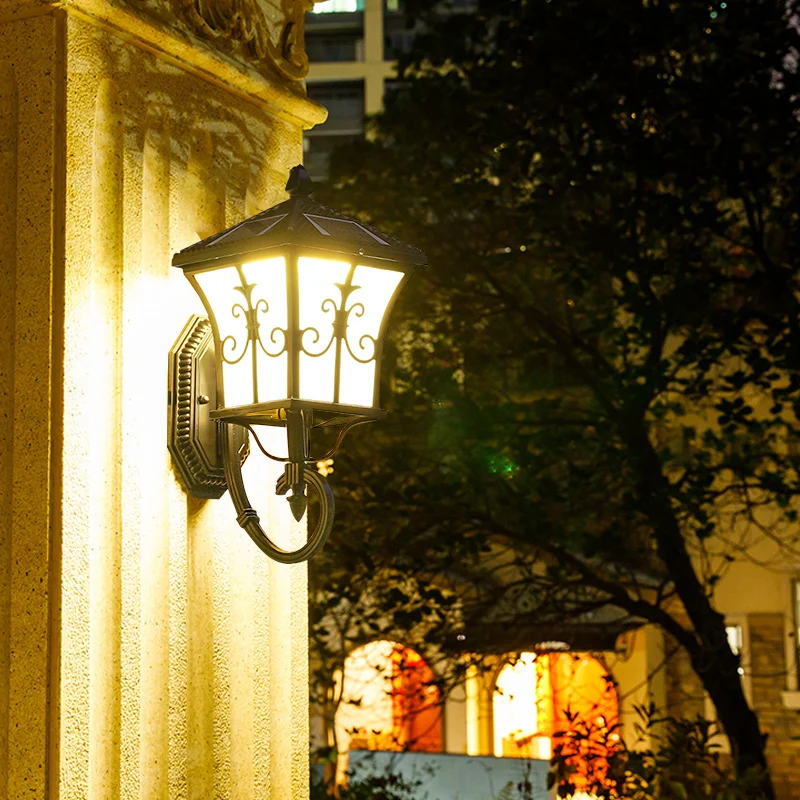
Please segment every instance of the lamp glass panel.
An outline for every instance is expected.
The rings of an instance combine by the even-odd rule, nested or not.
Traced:
[[[253,371],[252,359],[248,357],[248,332],[245,317],[240,308],[246,305],[244,295],[236,289],[243,285],[238,267],[232,266],[219,269],[196,273],[193,276],[200,287],[209,316],[216,325],[222,365],[222,386],[217,386],[223,390],[224,406],[230,407],[254,403]]]
[[[254,343],[256,356],[257,382],[255,397],[256,403],[285,399],[288,395],[288,355],[285,349],[288,324],[288,309],[285,258],[279,257],[244,264],[241,268],[247,284],[252,285],[251,302],[258,325],[258,340]]]
[[[301,351],[299,355],[300,374],[299,379],[299,398],[305,400],[323,402],[334,402],[334,393],[336,346],[333,334],[337,308],[341,307],[342,293],[337,284],[345,285],[350,269],[350,263],[319,258],[299,257],[297,267],[299,326],[301,334]]]
[[[340,391],[340,403],[365,406],[377,405],[375,394],[375,373],[377,366],[376,358],[382,345],[378,339],[391,300],[403,276],[403,272],[358,265],[355,270],[352,279],[352,284],[355,288],[348,298],[346,307],[349,311],[346,346],[342,348]]]

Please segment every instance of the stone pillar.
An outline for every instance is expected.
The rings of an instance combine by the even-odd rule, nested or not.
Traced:
[[[499,667],[497,663],[488,663],[481,668],[475,665],[468,666],[465,680],[467,739],[467,754],[472,755],[494,755],[493,726],[493,699],[494,685]]]
[[[305,0],[193,0],[69,0],[51,5],[41,0],[0,0],[0,766],[0,798],[118,799],[261,798],[301,800],[308,795],[307,633],[305,567],[270,564],[237,526],[230,500],[200,501],[187,497],[170,465],[167,442],[167,353],[189,315],[203,311],[182,273],[169,267],[171,253],[279,200],[289,168],[302,160],[302,130],[324,120],[325,111],[306,100],[300,81],[306,68],[302,30]],[[304,533],[265,487],[259,508],[275,539],[296,540]],[[250,477],[267,488],[277,478],[273,466],[253,464]]]

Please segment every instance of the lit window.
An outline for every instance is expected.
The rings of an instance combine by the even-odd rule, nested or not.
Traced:
[[[732,652],[740,658],[740,663],[738,670],[741,679],[743,691],[748,702],[752,704],[752,693],[751,676],[749,672],[749,635],[748,620],[746,615],[728,615],[725,627],[727,640]],[[712,739],[715,748],[724,753],[730,752],[728,738],[722,733],[721,725]],[[707,720],[717,721],[717,713],[713,703],[707,693],[703,691],[704,715]]]
[[[316,14],[329,13],[352,12],[363,11],[364,7],[364,0],[325,0],[325,2],[316,3],[311,12]]]
[[[618,718],[618,700],[613,682],[600,661],[587,654],[566,653],[541,655],[523,653],[498,673],[493,701],[494,725],[494,751],[496,756],[549,759],[554,746],[558,745],[575,770],[576,785],[604,778],[607,767],[606,753],[620,739],[616,729]]]
[[[498,757],[521,757],[549,759],[551,754],[551,741],[552,725],[550,709],[552,702],[549,677],[549,657],[523,652],[516,661],[505,666],[498,675],[493,699],[494,731],[494,754]]]
[[[729,646],[734,654],[741,657],[743,650],[743,630],[741,625],[735,624],[737,625],[726,625],[726,634]],[[744,668],[740,665],[738,669],[739,675],[744,675]]]

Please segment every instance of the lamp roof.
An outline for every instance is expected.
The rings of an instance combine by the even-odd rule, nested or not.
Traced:
[[[358,220],[313,201],[310,196],[314,186],[305,167],[298,165],[292,169],[286,188],[291,198],[234,226],[183,249],[173,257],[172,266],[187,266],[276,247],[297,245],[321,249],[350,256],[359,255],[418,266],[424,265],[427,260],[425,254],[417,248]]]

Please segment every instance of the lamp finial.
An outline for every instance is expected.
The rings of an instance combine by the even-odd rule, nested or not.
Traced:
[[[313,191],[313,182],[309,173],[303,165],[297,165],[291,169],[288,181],[286,185],[285,190],[292,196],[309,196]]]

